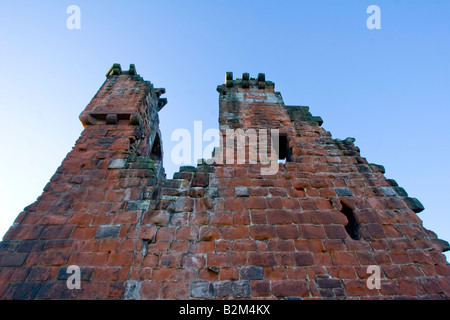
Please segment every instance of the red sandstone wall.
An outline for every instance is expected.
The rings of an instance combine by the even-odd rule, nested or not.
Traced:
[[[357,299],[426,298],[441,299],[450,297],[450,267],[441,251],[447,246],[435,234],[425,229],[417,215],[423,208],[392,180],[385,179],[383,166],[368,163],[360,154],[352,139],[334,141],[329,133],[320,127],[321,119],[310,115],[307,107],[285,106],[279,93],[274,92],[274,85],[263,78],[244,80],[229,79],[217,89],[220,93],[220,129],[278,128],[285,135],[292,151],[291,163],[279,164],[276,175],[261,175],[261,165],[214,164],[180,168],[173,179],[165,179],[160,159],[151,152],[158,130],[157,112],[166,103],[159,97],[162,92],[132,73],[113,71],[80,118],[86,127],[79,139],[38,199],[21,213],[0,244],[0,297],[4,299],[221,299],[225,298],[268,299],[300,298],[305,299]],[[81,267],[81,288],[70,290],[66,285],[68,265]],[[370,264],[381,268],[381,289],[369,289],[366,284]],[[349,221],[344,210],[350,210],[356,220],[358,240],[352,239],[345,227]]]

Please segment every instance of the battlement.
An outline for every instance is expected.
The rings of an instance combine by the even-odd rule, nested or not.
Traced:
[[[131,63],[128,71],[122,71],[121,65],[117,63],[114,63],[111,67],[106,74],[107,79],[109,76],[116,75],[130,75],[139,76],[136,71],[135,65]]]
[[[267,92],[274,92],[275,84],[271,81],[266,81],[264,73],[259,73],[257,78],[251,78],[249,73],[243,73],[241,78],[233,79],[233,72],[226,72],[225,80],[225,84],[217,86],[217,91],[222,94],[229,90],[240,91],[243,89],[253,90],[254,92],[255,89],[260,90]]]

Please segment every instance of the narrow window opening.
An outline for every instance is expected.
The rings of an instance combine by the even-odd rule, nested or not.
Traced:
[[[347,232],[352,239],[356,240],[360,240],[359,233],[359,225],[355,218],[354,214],[352,209],[347,206],[342,202],[341,201],[342,208],[340,211],[347,217],[348,221],[347,225],[345,227],[346,232]]]
[[[292,150],[289,146],[288,140],[286,135],[281,135],[279,136],[278,155],[278,162],[281,163],[291,162],[292,154]]]
[[[161,159],[162,157],[161,146],[160,139],[158,134],[156,134],[151,151],[150,156],[150,158],[155,159]]]

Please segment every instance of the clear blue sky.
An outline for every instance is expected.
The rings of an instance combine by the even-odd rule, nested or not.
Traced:
[[[223,83],[226,71],[233,71],[236,77],[247,71],[253,76],[264,71],[267,80],[274,81],[286,104],[310,106],[311,113],[324,119],[323,127],[336,138],[355,137],[362,154],[370,162],[385,165],[387,177],[394,179],[413,197],[418,198],[427,209],[419,214],[426,227],[436,232],[440,238],[450,240],[450,222],[447,199],[450,193],[448,164],[450,157],[448,125],[450,118],[450,0],[424,1],[401,0],[307,1],[130,1],[19,1],[0,2],[0,60],[2,64],[0,75],[0,108],[2,120],[0,170],[0,234],[4,234],[25,206],[35,201],[82,131],[78,117],[105,79],[104,75],[113,63],[121,63],[124,70],[133,62],[139,74],[159,87],[166,87],[168,103],[160,113],[166,172],[170,178],[177,167],[170,162],[170,150],[176,143],[170,141],[171,132],[179,127],[193,131],[194,120],[202,120],[204,130],[218,127],[218,96],[216,86]],[[66,27],[67,7],[73,3],[81,8],[81,30],[70,30]],[[366,27],[367,7],[374,4],[381,8],[381,30],[370,30]]]

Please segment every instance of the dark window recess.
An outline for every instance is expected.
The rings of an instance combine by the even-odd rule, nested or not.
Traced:
[[[352,209],[347,206],[342,202],[341,201],[342,208],[340,211],[347,217],[348,221],[347,226],[346,224],[345,229],[348,234],[352,239],[356,240],[360,240],[359,233],[359,225],[355,218],[354,214],[352,210]]]
[[[279,136],[278,147],[278,158],[279,160],[283,160],[287,162],[291,162],[292,160],[292,150],[293,149],[289,148],[289,144],[286,135],[281,135]]]
[[[150,157],[150,158],[155,159],[160,159],[162,158],[161,147],[160,139],[158,133],[155,137],[153,145],[151,150]]]

